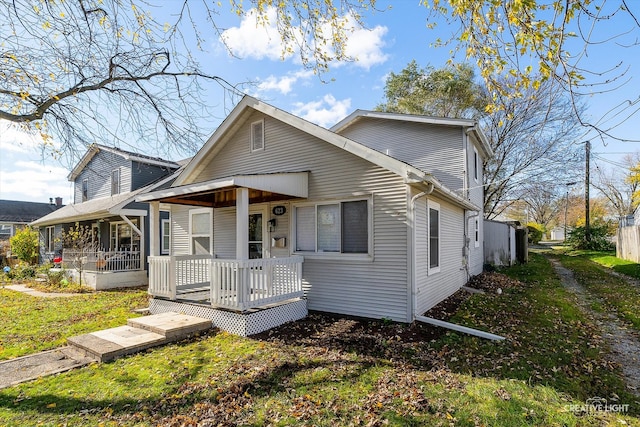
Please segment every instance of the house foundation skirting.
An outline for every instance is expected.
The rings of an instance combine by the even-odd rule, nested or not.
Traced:
[[[112,272],[97,272],[84,270],[82,273],[82,284],[97,290],[103,290],[119,288],[144,286],[148,285],[148,281],[147,272],[143,270],[124,271]],[[75,269],[68,269],[67,271],[71,278],[76,282],[80,282],[80,272]]]
[[[268,330],[288,322],[298,320],[307,316],[308,312],[306,299],[293,300],[244,313],[235,312],[219,309],[205,305],[151,298],[149,305],[150,314],[157,314],[172,311],[212,320],[213,326],[233,334],[241,336],[248,336]]]

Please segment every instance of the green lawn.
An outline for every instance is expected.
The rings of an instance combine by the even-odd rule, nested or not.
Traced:
[[[571,296],[562,289],[547,260],[533,253],[531,264],[505,271],[524,282],[505,288],[502,294],[476,295],[465,302],[452,321],[507,336],[507,341],[493,342],[448,331],[431,342],[414,342],[371,335],[358,335],[342,326],[342,331],[326,334],[339,325],[327,324],[324,333],[310,331],[305,338],[287,340],[275,333],[271,337],[245,338],[215,332],[105,364],[93,364],[85,368],[0,390],[0,425],[148,426],[242,425],[259,426],[311,425],[474,426],[568,426],[639,425],[640,402],[624,390],[618,368],[607,361],[597,328],[576,309]],[[609,412],[584,413],[574,410],[595,396],[630,405],[628,414]],[[408,327],[379,321],[380,327],[406,333]],[[16,312],[15,317],[29,317],[33,300]],[[75,309],[87,301],[77,298]],[[124,312],[132,305],[122,301]],[[49,329],[44,322],[38,328]]]
[[[0,321],[2,325],[0,329],[0,360],[3,360],[54,348],[64,345],[67,337],[117,326],[125,325],[126,319],[137,316],[131,310],[148,306],[148,295],[145,291],[139,290],[107,292],[83,293],[73,297],[39,298],[6,289],[0,287]]]

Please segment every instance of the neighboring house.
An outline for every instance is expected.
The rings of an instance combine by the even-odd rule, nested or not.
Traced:
[[[24,201],[4,200],[0,200],[0,241],[9,240],[20,229],[25,227],[34,221],[62,207],[62,198],[56,196],[54,204],[54,199],[50,199],[49,203],[30,202]]]
[[[170,256],[160,255],[164,240],[151,239],[149,291],[153,298],[150,303],[152,313],[173,310],[211,317],[217,326],[245,336],[306,315],[307,308],[321,311],[409,322],[455,292],[483,268],[482,161],[493,153],[473,120],[446,119],[358,110],[329,130],[316,125],[250,97],[245,96],[168,188],[140,194],[135,200],[150,203],[150,222],[159,223],[163,209],[170,211]],[[245,320],[237,320],[243,311]]]
[[[61,255],[66,268],[83,269],[83,283],[97,289],[147,284],[146,259],[148,252],[149,225],[147,220],[148,204],[134,202],[135,196],[152,184],[156,184],[168,179],[179,167],[178,163],[93,143],[67,178],[74,183],[74,202],[31,223],[40,228],[41,258],[46,261]],[[77,225],[90,230],[90,240],[81,251],[69,247],[65,248],[61,237],[64,232],[73,228]],[[163,213],[163,217],[168,219],[168,213]]]
[[[565,227],[557,226],[550,231],[550,240],[553,241],[563,241],[566,239],[565,236]]]

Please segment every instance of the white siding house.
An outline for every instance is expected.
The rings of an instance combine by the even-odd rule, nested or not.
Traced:
[[[151,203],[150,221],[154,221],[160,210],[171,210],[171,257],[160,256],[157,242],[150,242],[150,293],[158,299],[206,304],[244,312],[298,297],[313,310],[409,322],[465,284],[470,276],[482,271],[482,220],[482,161],[492,153],[473,121],[357,111],[330,130],[325,129],[250,97],[244,97],[169,188],[140,195],[136,200]],[[205,262],[212,266],[209,270],[195,266]],[[162,302],[160,306],[174,310],[176,306]],[[201,271],[196,281],[193,270]]]

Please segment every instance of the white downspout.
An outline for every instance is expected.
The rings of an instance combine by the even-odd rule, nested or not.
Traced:
[[[411,275],[412,279],[412,312],[414,320],[468,334],[479,337],[496,341],[500,341],[505,339],[504,337],[487,332],[448,322],[424,316],[420,316],[416,314],[417,306],[416,271],[416,262],[414,258]],[[430,182],[428,189],[413,196],[410,201],[411,223],[413,236],[414,248],[416,243],[415,222],[415,201],[419,198],[426,196],[432,193],[434,186]],[[468,224],[468,219],[465,211],[465,224]]]
[[[501,341],[506,339],[504,337],[487,332],[471,328],[432,318],[423,316],[416,316],[415,320],[456,331],[466,333],[475,336],[496,341]]]

